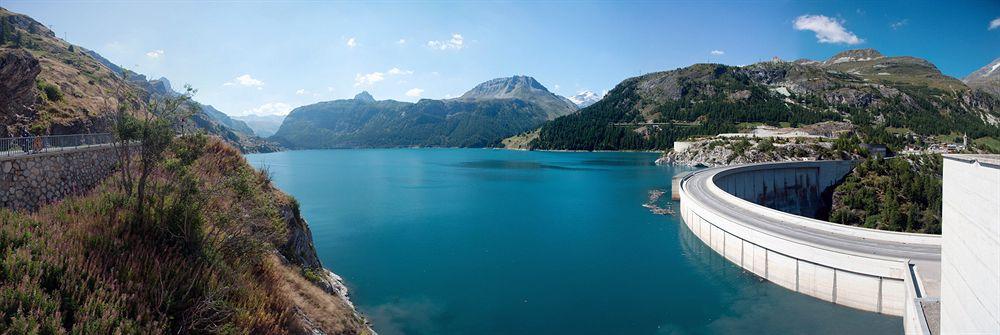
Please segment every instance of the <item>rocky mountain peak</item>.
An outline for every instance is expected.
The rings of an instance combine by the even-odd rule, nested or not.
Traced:
[[[375,102],[376,100],[366,91],[362,91],[355,96],[354,99],[363,102]]]
[[[827,65],[849,62],[860,61],[868,61],[886,57],[876,50],[871,48],[867,48],[865,49],[856,49],[843,51],[835,55],[824,62]]]
[[[998,97],[1000,97],[1000,58],[996,58],[990,63],[971,73],[961,80],[971,88],[983,91]]]
[[[487,81],[480,84],[462,95],[460,98],[465,99],[494,98],[524,98],[523,94],[540,93],[550,93],[545,87],[533,78],[529,76],[511,76],[513,77],[498,78]]]

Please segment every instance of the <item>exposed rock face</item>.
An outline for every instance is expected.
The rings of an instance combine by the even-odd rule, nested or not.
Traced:
[[[29,53],[21,49],[0,49],[0,124],[7,125],[13,124],[16,119],[27,117],[36,101],[35,80],[41,70],[38,60]],[[9,130],[0,131],[0,136],[5,135]]]
[[[288,234],[287,241],[279,247],[279,251],[285,262],[299,266],[316,276],[308,279],[328,294],[332,295],[338,298],[353,311],[355,319],[359,320],[363,323],[364,318],[358,313],[349,298],[349,291],[342,278],[323,266],[317,255],[309,225],[301,216],[297,202],[290,200],[279,206],[279,210],[286,225]],[[311,334],[323,333],[319,326],[300,310],[297,315],[302,319],[301,323]],[[366,325],[365,330],[374,335],[373,330]]]
[[[535,79],[529,76],[513,76],[504,78],[497,78],[481,83],[458,98],[462,100],[507,99],[518,99],[537,104],[545,110],[549,120],[553,119],[559,116],[570,114],[577,110],[577,105],[567,98],[552,93]]]
[[[795,140],[784,143],[778,143],[756,139],[710,139],[696,142],[681,152],[669,151],[663,156],[656,160],[656,164],[665,165],[670,164],[697,167],[709,167],[768,162],[854,159],[860,156],[837,151],[832,149],[832,143],[812,140]]]
[[[1000,58],[997,58],[990,63],[968,75],[963,80],[969,87],[982,91],[997,97],[1000,97]]]

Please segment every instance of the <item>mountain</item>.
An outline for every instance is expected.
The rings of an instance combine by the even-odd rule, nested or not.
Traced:
[[[962,81],[965,83],[971,88],[983,91],[997,97],[1000,97],[1000,58],[997,58],[990,63],[965,77]]]
[[[145,76],[123,69],[93,51],[63,41],[44,25],[27,16],[0,9],[0,99],[0,137],[34,134],[66,134],[107,132],[111,129],[110,116],[122,102],[141,103],[156,99],[178,95],[165,78],[147,80]],[[200,110],[192,116],[193,127],[223,138],[245,152],[272,151],[279,148],[255,136],[250,128],[211,107],[193,102],[185,107]]]
[[[740,67],[715,64],[696,64],[688,67],[630,78],[620,83],[601,100],[573,114],[555,119],[543,125],[528,147],[537,149],[616,150],[659,150],[671,147],[674,139],[739,131],[739,123],[748,122],[806,124],[815,122],[848,120],[864,129],[904,128],[921,135],[965,133],[974,138],[989,137],[1000,138],[1000,102],[997,98],[971,89],[959,80],[943,75],[931,62],[913,57],[888,57],[872,49],[844,51],[825,61],[798,60],[794,62],[775,60]]]
[[[568,98],[572,102],[580,108],[587,107],[600,100],[603,97],[591,91],[583,91],[573,96]]]
[[[572,101],[549,91],[541,84],[533,78],[528,76],[515,76],[504,78],[497,78],[481,83],[458,98],[460,100],[465,100],[518,99],[535,104],[546,110],[547,119],[552,119],[575,112],[578,108]]]
[[[516,76],[490,80],[475,87],[458,98],[442,100],[423,99],[415,103],[386,100],[375,100],[368,92],[362,92],[353,98],[318,103],[294,109],[284,120],[277,132],[269,139],[291,148],[335,148],[427,146],[440,147],[481,147],[499,145],[502,139],[535,128],[547,120],[576,111],[571,102],[550,92],[531,77]]]
[[[280,127],[286,115],[245,115],[243,116],[234,116],[233,118],[244,122],[249,127],[250,127],[257,136],[266,137],[272,136]]]

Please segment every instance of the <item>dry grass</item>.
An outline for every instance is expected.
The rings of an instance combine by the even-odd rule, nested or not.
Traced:
[[[287,231],[277,208],[288,198],[272,186],[266,176],[252,169],[235,149],[219,140],[209,140],[196,159],[185,165],[179,154],[186,148],[177,145],[153,175],[145,225],[138,225],[130,206],[135,199],[125,197],[110,181],[88,194],[46,206],[36,213],[26,214],[0,210],[0,329],[0,333],[42,333],[151,334],[174,333],[275,334],[294,332],[298,322],[293,307],[298,305],[340,333],[349,333],[351,328],[326,321],[355,317],[352,311],[335,304],[337,297],[315,293],[319,288],[289,274],[294,266],[274,261],[275,247],[284,241]]]

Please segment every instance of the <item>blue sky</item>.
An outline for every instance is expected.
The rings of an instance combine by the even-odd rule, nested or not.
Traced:
[[[790,1],[618,2],[563,1],[490,3],[480,2],[223,2],[168,1],[139,3],[116,1],[82,2],[5,0],[2,7],[32,16],[71,42],[97,51],[115,63],[152,77],[166,76],[177,86],[187,83],[200,90],[195,99],[233,115],[286,113],[292,108],[320,101],[348,98],[365,89],[379,99],[451,98],[490,78],[520,74],[533,76],[557,94],[569,96],[584,90],[603,92],[628,77],[707,61],[741,66],[776,56],[789,60],[800,58],[825,59],[842,50],[872,47],[887,55],[908,55],[928,59],[949,75],[960,78],[1000,56],[1000,1],[951,2],[937,1],[794,2]]]

